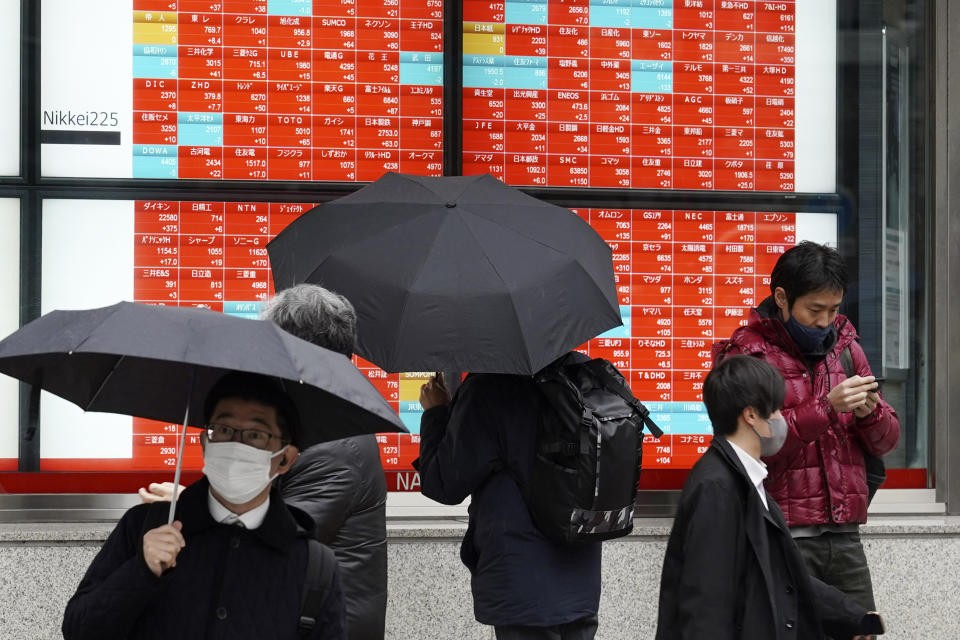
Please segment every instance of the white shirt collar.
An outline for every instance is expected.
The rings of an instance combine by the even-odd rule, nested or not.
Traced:
[[[727,440],[740,460],[750,479],[756,488],[765,507],[769,509],[767,502],[766,493],[762,483],[768,474],[767,467],[762,461],[756,459],[733,442],[729,440]]]
[[[218,501],[213,495],[212,491],[208,490],[208,508],[213,519],[218,523],[222,523],[226,520],[239,520],[246,529],[257,529],[263,522],[266,516],[270,502],[270,496],[268,495],[264,503],[245,513],[240,515],[235,514]]]

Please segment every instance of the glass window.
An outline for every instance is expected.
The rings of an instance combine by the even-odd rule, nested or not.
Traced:
[[[913,486],[923,481],[929,466],[929,430],[930,414],[928,405],[929,373],[928,363],[930,287],[926,285],[933,271],[925,248],[930,236],[930,200],[927,196],[930,149],[924,138],[928,125],[929,68],[925,63],[928,53],[925,31],[926,2],[907,2],[886,6],[882,39],[883,72],[882,79],[882,246],[877,248],[882,256],[882,368],[887,380],[884,389],[885,396],[898,412],[901,424],[901,440],[897,448],[887,459],[887,466],[896,470],[888,486]]]
[[[4,250],[10,280],[0,290],[11,302],[3,329],[17,327],[19,282],[42,281],[41,310],[103,306],[122,299],[158,304],[192,305],[252,317],[273,288],[264,243],[310,205],[285,203],[293,181],[367,182],[389,170],[436,175],[445,153],[451,172],[489,171],[515,185],[554,187],[537,195],[575,205],[614,249],[624,326],[582,346],[617,363],[664,424],[671,439],[643,457],[648,478],[671,477],[656,487],[677,489],[708,435],[696,384],[709,367],[708,344],[729,334],[768,293],[766,278],[780,251],[803,238],[833,244],[862,269],[847,299],[874,368],[887,377],[884,394],[901,415],[901,445],[888,459],[891,487],[926,487],[929,467],[927,352],[930,209],[928,122],[931,58],[924,1],[845,3],[834,0],[728,3],[560,2],[464,3],[462,25],[445,25],[441,6],[370,5],[357,11],[261,0],[242,17],[223,2],[188,11],[170,1],[146,9],[126,0],[44,0],[39,12],[39,98],[19,95],[19,5],[13,1],[0,15],[0,88],[10,79],[0,130],[0,174],[17,173],[21,102],[40,118],[39,165],[43,178],[76,178],[24,218],[23,237],[42,236],[42,256],[21,274],[18,253]],[[170,428],[127,417],[90,415],[45,394],[42,399],[41,469],[155,471],[167,466]],[[419,451],[417,390],[425,373],[388,374],[359,359],[357,364],[394,405],[412,433],[379,437],[391,488],[417,489],[410,463]],[[244,180],[266,203],[192,200],[188,179]],[[463,33],[463,58],[443,75],[443,36],[453,28]],[[132,184],[154,184],[162,200],[111,200]],[[0,431],[0,460],[17,455],[16,430]],[[17,425],[19,396],[14,382],[0,404]],[[356,27],[362,20],[396,22],[398,30],[373,33]],[[883,44],[864,36],[884,22]],[[863,96],[883,96],[881,115]],[[679,306],[696,307],[697,317],[676,313]],[[113,34],[77,40],[76,32]],[[444,102],[444,90],[464,99]],[[19,249],[14,232],[2,239]]]
[[[61,200],[44,200],[42,238],[41,314],[57,309],[80,309],[104,306],[133,298],[133,222],[128,201]],[[115,467],[113,460],[129,458],[133,446],[130,417],[96,413],[85,413],[75,405],[44,391],[41,395],[41,470],[88,470],[80,460],[91,458],[103,460],[106,468]]]
[[[20,2],[4,2],[0,8],[0,92],[4,96],[0,103],[0,175],[14,176],[20,174],[20,6]]]
[[[20,203],[18,199],[4,198],[0,200],[0,336],[4,336],[14,331],[19,327],[20,291]],[[18,469],[19,410],[19,382],[6,376],[0,376],[0,471]]]

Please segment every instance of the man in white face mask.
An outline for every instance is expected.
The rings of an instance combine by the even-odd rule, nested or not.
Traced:
[[[825,632],[835,639],[863,638],[882,630],[882,620],[837,589],[810,576],[778,506],[762,485],[767,470],[760,457],[773,456],[783,444],[788,431],[780,410],[785,394],[784,381],[774,366],[751,356],[733,356],[716,366],[704,381],[703,398],[715,432],[712,444],[693,468],[684,487],[665,556],[661,584],[657,640],[679,640],[706,638],[748,639],[763,638],[823,639]]]
[[[255,529],[261,522],[269,503],[270,484],[274,478],[287,471],[297,456],[297,449],[289,444],[289,438],[279,429],[276,409],[257,401],[235,397],[219,399],[214,408],[206,432],[200,436],[205,458],[203,472],[210,484],[210,506],[212,514],[223,514],[223,519],[239,519],[248,528]]]
[[[273,479],[287,472],[299,454],[290,437],[298,431],[298,412],[277,381],[260,376],[233,373],[222,378],[212,389],[205,402],[206,431],[200,436],[204,451],[204,478],[189,486],[178,500],[174,524],[166,525],[167,502],[139,505],[126,513],[91,565],[65,611],[62,630],[65,639],[114,637],[135,638],[205,638],[209,637],[344,640],[344,611],[337,562],[330,550],[320,554],[322,571],[308,562],[308,545],[320,545],[308,538],[313,521],[303,512],[287,507],[272,485]],[[301,634],[302,598],[306,585],[320,593],[310,611],[313,627]],[[307,583],[308,570],[315,570],[314,579]]]

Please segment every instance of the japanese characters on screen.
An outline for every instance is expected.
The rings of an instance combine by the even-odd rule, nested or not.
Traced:
[[[611,245],[623,324],[579,347],[586,353],[611,360],[628,379],[636,395],[649,407],[666,435],[657,442],[648,438],[644,460],[647,468],[688,469],[709,443],[711,427],[700,400],[701,382],[710,368],[710,344],[745,322],[748,311],[769,293],[768,273],[781,253],[804,238],[836,243],[836,222],[834,214],[726,211],[610,209],[575,209]],[[128,293],[117,295],[146,303],[200,306],[239,316],[257,317],[262,302],[274,292],[265,244],[293,220],[314,206],[308,203],[249,203],[202,201],[137,201],[122,203],[133,222],[131,231],[119,236],[131,245],[131,258],[125,263]],[[394,489],[416,488],[410,464],[418,454],[420,412],[419,389],[430,373],[389,374],[357,357],[356,362],[399,413],[411,433],[379,435],[383,463]],[[104,469],[163,469],[174,465],[177,426],[132,418],[132,441],[128,455],[102,460]],[[86,470],[99,464],[89,451],[86,458],[71,458],[67,452],[40,460],[43,470]],[[190,446],[185,457],[186,468],[201,468],[200,447]],[[62,219],[72,218],[85,225],[90,216],[81,216],[76,207],[66,206]],[[51,255],[61,255],[64,270],[73,259],[50,246]],[[95,213],[97,204],[83,203]],[[51,220],[62,226],[51,211]]]
[[[464,173],[489,172],[511,184],[547,186],[796,191],[796,6],[794,2],[746,2],[722,0],[609,0],[505,2],[465,0],[463,30]]]
[[[747,0],[464,0],[461,23],[462,58],[444,59],[444,0],[51,0],[43,4],[43,39],[60,44],[92,32],[115,34],[109,38],[85,39],[83,48],[50,46],[42,48],[42,171],[45,176],[252,180],[372,181],[387,171],[440,175],[445,153],[460,154],[464,174],[488,172],[515,185],[788,192],[833,192],[836,187],[836,0],[766,2]],[[462,104],[462,148],[444,148],[443,106],[455,96]],[[445,65],[459,67],[461,83],[444,89]]]
[[[42,48],[42,172],[44,176],[367,182],[390,170],[434,176],[443,173],[444,64],[461,65],[462,149],[463,174],[489,172],[512,185],[760,191],[831,191],[835,190],[834,1],[674,0],[463,0],[462,60],[444,60],[443,0],[48,0],[42,7],[42,38],[65,41],[86,32],[123,34],[94,40],[82,48]],[[710,425],[699,398],[713,340],[727,336],[768,292],[767,274],[781,252],[804,238],[836,243],[836,220],[833,214],[629,209],[577,209],[613,248],[623,324],[579,348],[615,362],[666,434],[659,442],[646,442],[646,468],[688,469],[709,443]],[[265,243],[313,204],[142,200],[115,203],[84,219],[95,225],[111,222],[117,250],[101,273],[123,273],[108,296],[151,303],[201,306],[252,318],[273,289]],[[125,417],[112,426],[126,444],[106,449],[92,438],[80,448],[51,444],[66,413],[44,409],[42,470],[162,470],[174,465],[176,426]],[[357,364],[397,410],[412,434],[378,435],[391,489],[417,488],[410,464],[419,451],[419,388],[429,373],[388,374],[359,358]],[[77,211],[97,205],[78,201],[75,209],[44,218],[65,228],[44,233],[44,308],[72,304],[69,249],[80,233]],[[185,467],[199,470],[202,462],[196,436],[191,436]]]
[[[440,176],[443,157],[443,0],[110,0],[44,4],[44,37],[74,37],[88,29],[126,36],[90,42],[82,51],[60,49],[58,54],[86,57],[85,67],[101,70],[92,77],[76,78],[77,61],[58,58],[55,50],[44,61],[42,128],[48,133],[43,151],[43,174],[171,179],[371,181],[390,171]],[[89,158],[98,157],[103,162],[89,167]],[[69,135],[92,132],[100,138]]]

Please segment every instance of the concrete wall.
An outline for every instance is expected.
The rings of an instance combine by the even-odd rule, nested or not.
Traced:
[[[960,638],[960,518],[928,517],[913,520],[875,519],[863,529],[863,540],[872,570],[878,606],[888,621],[887,639]],[[390,523],[390,592],[386,637],[392,640],[487,640],[493,638],[492,629],[474,622],[468,576],[458,557],[459,540],[465,528],[462,522],[429,521]],[[0,525],[0,637],[4,640],[61,639],[59,628],[64,606],[111,527],[107,524],[33,524],[25,525]],[[603,586],[598,639],[604,640],[646,640],[654,637],[660,572],[670,521],[639,520],[635,534],[604,545]]]

